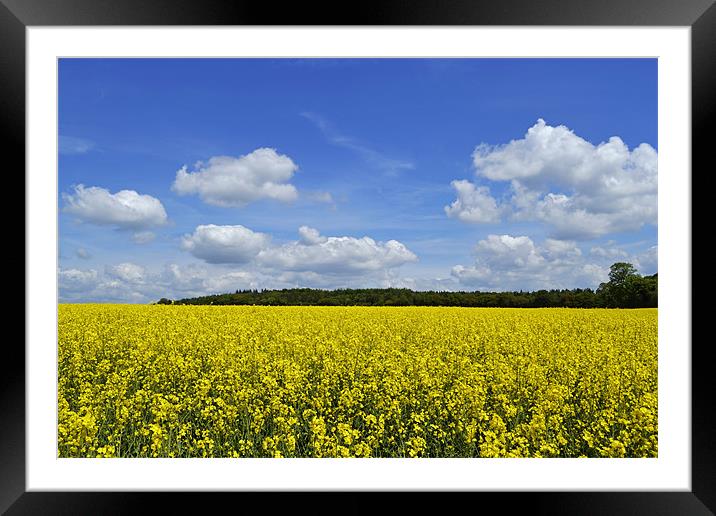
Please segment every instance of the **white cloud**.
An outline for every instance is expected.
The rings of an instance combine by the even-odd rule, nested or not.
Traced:
[[[60,300],[65,301],[138,302],[155,301],[162,297],[176,299],[228,292],[240,289],[309,287],[322,288],[356,288],[388,286],[401,280],[394,270],[403,264],[417,260],[416,256],[401,243],[394,240],[379,242],[369,237],[326,237],[314,228],[302,225],[299,229],[299,239],[282,245],[272,245],[270,236],[239,225],[228,226],[202,225],[183,237],[181,247],[205,263],[183,265],[168,263],[157,273],[135,263],[125,262],[106,266],[102,275],[96,271],[64,270],[60,271]]]
[[[269,288],[316,288],[320,289],[343,288],[347,288],[354,278],[350,276],[338,276],[327,274],[321,274],[311,271],[275,271],[268,284],[273,285]],[[367,279],[363,278],[364,282]]]
[[[193,234],[183,236],[182,248],[208,263],[219,264],[223,263],[244,264],[251,263],[259,268],[280,271],[306,272],[311,271],[323,274],[342,274],[382,270],[397,267],[405,263],[417,260],[416,256],[401,243],[397,241],[378,242],[367,236],[361,238],[347,237],[323,237],[317,229],[304,226],[299,227],[299,240],[280,245],[272,245],[269,235],[256,232],[241,225],[229,226],[203,225],[196,228]]]
[[[457,265],[452,268],[451,273],[459,282],[468,286],[485,285],[487,284],[492,273],[490,269],[487,267],[475,265],[476,266],[469,266]],[[486,290],[492,290],[489,286]]]
[[[229,292],[239,289],[259,289],[259,276],[262,286],[286,287],[267,276],[260,276],[248,271],[225,270],[218,266],[205,266],[196,264],[182,265],[169,263],[156,272],[137,264],[126,262],[115,265],[106,265],[102,274],[94,270],[60,270],[58,274],[60,291],[59,295],[61,302],[120,302],[143,303],[154,302],[163,297],[177,299]]]
[[[255,232],[241,225],[234,225],[220,226],[212,225],[201,225],[196,228],[193,234],[183,236],[181,247],[196,257],[210,263],[246,263],[253,260],[269,243],[270,237],[266,234]]]
[[[85,154],[94,148],[94,143],[89,140],[81,138],[60,135],[58,139],[58,149],[60,154],[69,155]]]
[[[210,204],[225,207],[241,207],[253,201],[261,199],[272,199],[284,202],[294,201],[298,196],[296,188],[289,182],[299,167],[287,156],[278,154],[274,148],[259,148],[249,154],[238,157],[224,156],[216,156],[209,159],[208,163],[197,162],[194,171],[189,172],[186,166],[177,171],[172,190],[181,195],[198,194],[202,200]]]
[[[562,259],[568,259],[580,257],[582,254],[581,250],[577,247],[575,241],[567,241],[547,238],[542,246],[544,253],[547,258],[555,260]]]
[[[59,271],[59,299],[63,302],[127,302],[140,303],[149,301],[153,296],[161,293],[161,288],[152,281],[144,268],[132,263],[126,262],[114,266],[110,265],[105,266],[103,275],[94,269],[86,270],[71,269]]]
[[[607,267],[616,262],[625,262],[633,264],[641,275],[650,275],[658,272],[658,245],[653,245],[643,249],[644,242],[640,242],[627,244],[618,244],[614,241],[609,241],[601,245],[592,247],[589,252],[590,257],[596,262]],[[636,250],[628,251],[627,248],[636,248]]]
[[[479,260],[492,268],[496,268],[501,270],[515,268],[537,268],[542,266],[545,261],[544,257],[538,252],[532,240],[526,236],[519,236],[515,237],[508,235],[489,235],[487,239],[478,242],[475,252]]]
[[[259,270],[255,267],[248,270],[227,269],[226,265],[168,263],[159,271],[151,271],[137,264],[124,263],[105,266],[103,274],[96,271],[64,270],[60,272],[60,301],[65,302],[121,302],[144,303],[156,301],[161,298],[179,299],[231,292],[238,290],[268,288],[276,289],[302,287],[334,289],[339,288],[358,288],[398,286],[401,279],[390,270],[360,271],[349,273],[319,273],[312,271],[284,271],[272,269]]]
[[[164,297],[170,296],[174,299],[220,293],[231,292],[236,290],[253,289],[258,288],[257,278],[255,274],[247,271],[232,271],[228,272],[215,268],[204,267],[193,264],[181,266],[177,264],[167,264],[156,281],[164,287],[167,293]]]
[[[162,288],[155,283],[147,280],[144,269],[134,264],[121,264],[117,266],[106,266],[103,275],[92,269],[83,271],[75,269],[59,271],[59,301],[64,302],[119,302],[144,303],[161,296]]]
[[[237,290],[254,289],[258,288],[258,283],[253,273],[245,271],[237,271],[227,273],[222,275],[210,276],[204,280],[202,286],[205,291],[211,293],[222,293]]]
[[[492,223],[499,222],[500,214],[496,201],[490,194],[489,188],[485,186],[478,186],[466,180],[453,180],[450,185],[456,190],[458,198],[449,206],[445,206],[444,210],[449,217],[456,218],[465,222],[482,223]]]
[[[178,299],[226,292],[246,288],[258,288],[252,274],[244,271],[233,271],[227,272],[218,268],[207,268],[195,264],[182,266],[175,264],[167,264],[161,271],[153,272],[138,264],[127,262],[114,265],[105,266],[103,275],[95,270],[83,270],[72,269],[59,271],[60,300],[64,302],[119,302],[146,303],[156,301],[163,297]]]
[[[93,289],[97,284],[99,276],[97,271],[93,269],[88,270],[68,269],[60,269],[58,273],[58,283],[61,291],[76,292],[80,292]]]
[[[470,265],[455,265],[450,278],[438,278],[403,276],[397,267],[378,268],[350,267],[325,267],[327,260],[317,260],[296,270],[273,268],[261,263],[259,259],[242,265],[184,264],[168,263],[161,269],[153,271],[139,264],[128,262],[105,266],[103,273],[94,270],[62,269],[58,271],[61,302],[119,302],[148,303],[164,297],[178,299],[250,289],[270,288],[275,289],[299,287],[324,288],[410,288],[416,290],[471,290],[494,291],[589,287],[594,288],[608,279],[609,266],[615,261],[627,261],[633,263],[642,275],[656,272],[657,246],[612,261],[611,256],[622,255],[608,251],[614,249],[623,251],[615,242],[608,242],[602,246],[607,250],[605,257],[591,252],[584,256],[574,242],[546,239],[539,246],[527,236],[490,235],[475,246],[475,262]],[[301,232],[304,236],[314,237],[315,243],[291,242],[291,249],[299,247],[320,247],[334,237],[323,237],[316,230],[304,226]],[[279,254],[286,251],[286,246],[274,246],[273,251]]]
[[[461,290],[461,286],[453,277],[447,278],[415,277],[408,276],[404,277],[387,275],[379,286],[382,288],[405,288],[417,291],[454,291]]]
[[[166,265],[160,275],[160,282],[164,285],[170,286],[172,291],[179,294],[178,297],[187,297],[193,293],[201,296],[204,292],[204,282],[208,275],[207,270],[194,264],[186,266],[171,263]]]
[[[480,290],[502,291],[507,290],[530,290],[564,288],[594,288],[608,277],[608,267],[586,261],[574,241],[562,241],[554,239],[547,239],[539,247],[528,236],[489,235],[486,239],[479,241],[475,248],[475,263],[470,266],[457,265],[452,268],[452,276],[463,285]]]
[[[638,254],[634,258],[634,264],[641,274],[646,275],[650,275],[656,273],[658,270],[658,245],[653,245],[643,252]]]
[[[590,255],[601,258],[604,258],[612,260],[620,260],[628,257],[628,253],[624,250],[616,247],[606,246],[595,246],[590,249]]]
[[[473,152],[473,164],[477,175],[482,181],[509,182],[513,197],[503,204],[497,204],[486,189],[465,181],[454,181],[453,185],[458,191],[458,199],[445,211],[465,222],[493,222],[495,213],[502,210],[511,212],[513,220],[540,221],[550,226],[553,237],[561,239],[592,239],[609,233],[638,230],[646,224],[657,224],[657,151],[645,142],[631,150],[616,136],[597,145],[588,142],[563,125],[553,127],[540,120],[526,132],[524,138],[496,146],[481,144]],[[469,216],[474,205],[475,215]]]
[[[109,266],[105,267],[105,271],[108,276],[114,279],[117,279],[130,284],[140,284],[144,282],[146,271],[143,267],[133,263],[125,262],[114,266]]]
[[[312,288],[327,289],[350,288],[356,289],[371,288],[411,288],[417,290],[455,290],[458,283],[451,278],[444,280],[439,280],[405,277],[401,276],[398,269],[383,269],[385,270],[367,271],[318,273],[311,271],[284,271],[272,276],[271,288]],[[264,276],[263,281],[269,276]]]
[[[93,224],[111,226],[125,230],[132,230],[138,233],[147,228],[165,225],[168,221],[167,215],[161,202],[152,196],[140,194],[133,190],[122,190],[114,194],[101,187],[85,187],[81,184],[74,187],[74,192],[70,194],[62,193],[65,204],[64,211],[75,216],[78,220]]]
[[[347,237],[322,237],[317,230],[303,226],[299,231],[301,236],[300,241],[263,249],[257,257],[261,266],[288,271],[311,271],[321,273],[346,273],[366,271],[375,271],[397,267],[405,263],[417,260],[417,256],[396,240],[390,240],[386,242],[378,242],[367,236],[361,238]]]
[[[298,231],[300,238],[300,242],[307,245],[313,245],[322,243],[326,241],[326,238],[321,236],[319,231],[317,229],[306,226],[301,226]]]

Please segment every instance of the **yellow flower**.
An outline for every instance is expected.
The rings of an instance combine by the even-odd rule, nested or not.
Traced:
[[[438,307],[318,307],[81,305],[59,305],[57,457],[656,457],[658,453],[657,310],[489,309]]]

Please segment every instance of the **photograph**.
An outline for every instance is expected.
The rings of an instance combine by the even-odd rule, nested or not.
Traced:
[[[658,261],[659,59],[652,57],[252,57],[58,57],[57,62],[57,398],[56,414],[57,458],[331,458],[414,459],[468,458],[659,458],[659,336]]]
[[[396,1],[334,6],[211,0],[0,0],[0,116],[8,173],[24,200],[24,238],[8,240],[8,256],[24,260],[24,342],[7,339],[0,393],[0,514],[137,514],[155,498],[167,512],[197,512],[220,498],[240,507],[268,499],[272,512],[310,506],[317,514],[372,512],[395,492],[405,512],[430,510],[426,499],[455,494],[479,507],[496,502],[530,514],[707,515],[715,512],[716,446],[709,347],[694,324],[701,279],[693,246],[701,235],[694,209],[708,190],[699,186],[713,167],[711,132],[716,106],[716,0],[617,0]]]

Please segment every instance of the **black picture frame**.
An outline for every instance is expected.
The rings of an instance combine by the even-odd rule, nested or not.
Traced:
[[[704,183],[713,171],[707,127],[713,122],[716,103],[716,7],[713,0],[547,0],[453,1],[424,0],[321,4],[233,1],[201,0],[0,0],[0,105],[3,155],[11,158],[6,173],[19,177],[18,171],[25,169],[25,30],[27,26],[96,25],[418,25],[687,26],[691,27],[692,117],[692,178],[698,177],[703,186],[696,192],[706,196],[709,190]],[[511,511],[523,509],[535,513],[566,514],[712,514],[716,509],[716,463],[714,456],[716,441],[711,400],[710,341],[692,338],[692,492],[555,492],[451,493],[450,505],[460,502],[487,509],[486,502],[499,504]],[[165,512],[187,512],[192,508],[185,493],[135,493],[25,492],[25,351],[18,338],[6,338],[3,347],[3,373],[0,378],[0,510],[9,514],[130,514],[150,509],[150,502],[158,502]],[[344,492],[338,509],[323,495],[315,500],[306,500],[307,493],[201,493],[200,500],[212,496],[232,504],[234,496],[242,497],[240,510],[252,503],[269,504],[272,512],[308,504],[313,512],[347,512],[362,513],[375,510],[377,493]],[[425,492],[401,497],[402,512],[426,507]],[[210,508],[202,501],[203,512]],[[7,296],[15,303],[17,295]]]

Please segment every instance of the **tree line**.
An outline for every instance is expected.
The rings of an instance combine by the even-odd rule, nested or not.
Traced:
[[[522,291],[500,292],[458,291],[415,291],[404,288],[384,288],[327,290],[306,288],[298,288],[275,290],[237,290],[233,293],[229,293],[174,300],[163,298],[157,304],[201,305],[338,306],[450,306],[473,307],[521,307],[528,308],[551,307],[594,308],[625,308],[658,307],[658,275],[640,276],[632,264],[623,261],[611,265],[608,282],[603,283],[595,290],[587,288],[541,290],[526,292]]]

